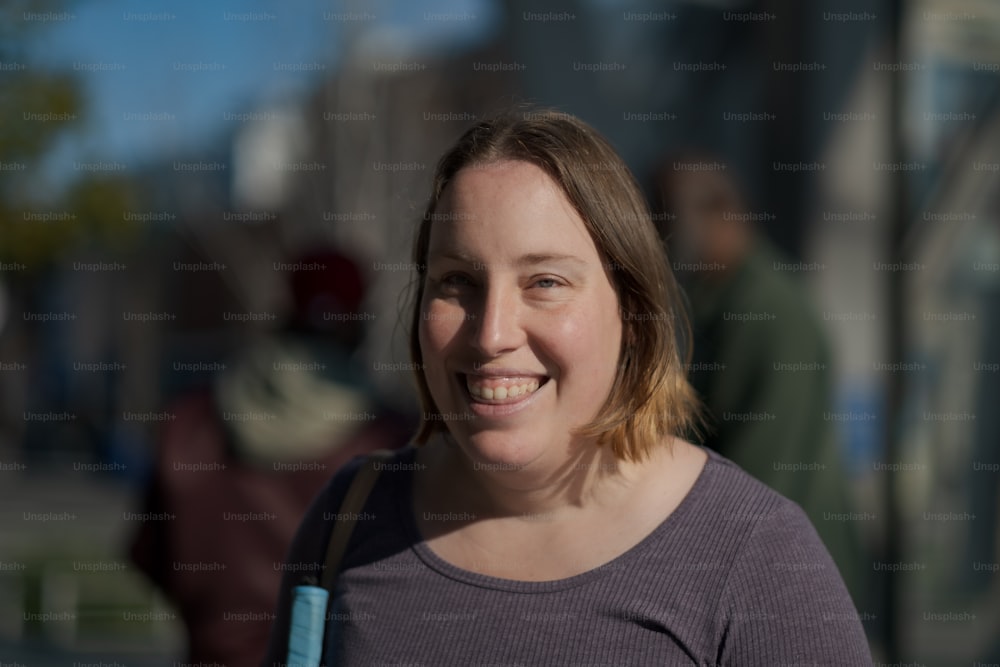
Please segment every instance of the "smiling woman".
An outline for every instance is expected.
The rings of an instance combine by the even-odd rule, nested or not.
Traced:
[[[499,116],[472,127],[440,161],[414,250],[418,292],[412,315],[411,349],[426,420],[412,445],[378,466],[383,472],[364,503],[332,588],[323,647],[328,664],[579,664],[676,665],[871,664],[863,630],[835,566],[800,509],[719,456],[678,437],[692,425],[696,408],[676,342],[683,317],[672,276],[639,190],[623,162],[593,129],[564,113],[532,112]],[[288,641],[290,592],[306,572],[320,573],[331,531],[345,515],[342,504],[362,460],[336,473],[305,519],[291,551],[267,664],[283,664]]]
[[[481,124],[466,133],[438,165],[427,210],[416,238],[414,264],[427,269],[419,274],[418,291],[423,297],[422,308],[415,308],[410,353],[419,364],[423,358],[420,336],[430,334],[430,328],[419,326],[418,315],[442,309],[427,288],[435,289],[439,278],[433,272],[448,260],[462,260],[470,282],[462,308],[473,307],[475,278],[497,284],[499,277],[543,276],[546,265],[575,271],[572,276],[549,276],[554,294],[543,297],[524,290],[525,302],[552,305],[533,309],[551,314],[571,336],[573,325],[607,322],[623,337],[608,356],[585,360],[578,356],[574,365],[581,376],[587,374],[587,363],[608,363],[594,378],[611,375],[610,394],[588,422],[579,422],[580,410],[564,426],[577,422],[580,432],[606,444],[620,457],[637,460],[666,436],[689,429],[695,410],[695,399],[685,376],[676,344],[676,322],[684,322],[676,287],[641,193],[632,176],[610,145],[589,127],[564,113],[527,112]],[[522,256],[497,257],[495,239],[518,239]],[[433,413],[436,407],[424,374],[418,372],[418,385],[425,410]],[[416,438],[419,443],[445,426],[441,420],[427,421]],[[573,303],[597,309],[601,313],[585,316]],[[462,244],[480,243],[480,254]],[[469,326],[475,323],[476,312],[467,312]]]

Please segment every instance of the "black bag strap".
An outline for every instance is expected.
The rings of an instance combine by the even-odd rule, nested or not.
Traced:
[[[381,472],[383,462],[395,453],[390,450],[376,450],[368,456],[352,480],[338,511],[338,518],[331,533],[326,552],[324,568],[321,577],[321,585],[332,593],[342,560],[359,514],[363,508]]]

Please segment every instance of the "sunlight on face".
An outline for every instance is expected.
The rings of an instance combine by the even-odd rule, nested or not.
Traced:
[[[453,437],[475,463],[520,466],[543,460],[552,465],[567,459],[582,443],[573,441],[570,430],[589,422],[603,405],[615,380],[623,332],[617,297],[586,226],[557,185],[539,166],[517,160],[472,166],[459,171],[444,192],[432,223],[418,335],[429,389]]]

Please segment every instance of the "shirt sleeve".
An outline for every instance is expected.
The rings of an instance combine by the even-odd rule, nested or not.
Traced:
[[[261,667],[285,667],[287,660],[287,652],[291,611],[291,596],[293,588],[303,583],[306,577],[312,575],[318,580],[321,575],[327,547],[335,522],[332,516],[336,514],[345,495],[349,484],[364,458],[359,456],[346,464],[336,473],[316,497],[307,511],[297,531],[284,563],[284,571],[279,591],[277,606],[273,616],[267,651]]]
[[[722,666],[771,667],[804,665],[871,666],[872,660],[863,627],[839,572],[803,511],[792,502],[780,498],[774,509],[761,515],[739,558],[730,573],[720,601],[721,637],[718,664]]]

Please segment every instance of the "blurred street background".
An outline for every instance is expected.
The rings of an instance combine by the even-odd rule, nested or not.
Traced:
[[[826,520],[851,523],[864,547],[862,595],[853,590],[877,663],[930,666],[1000,664],[1000,588],[998,544],[1000,459],[1000,4],[992,0],[710,0],[679,2],[587,0],[255,1],[7,0],[0,9],[0,661],[33,667],[91,663],[145,666],[184,664],[187,642],[179,608],[134,563],[129,551],[143,522],[162,436],[181,413],[174,401],[206,389],[230,397],[217,382],[245,351],[284,332],[302,316],[301,275],[317,268],[308,253],[332,248],[354,260],[366,285],[361,305],[345,310],[365,326],[363,337],[344,348],[368,402],[360,422],[386,414],[407,425],[419,417],[407,354],[405,320],[410,247],[437,157],[474,120],[513,103],[530,102],[578,115],[610,138],[653,199],[655,171],[665,156],[692,149],[719,157],[747,195],[748,218],[789,260],[781,270],[803,287],[830,344],[834,396],[828,412],[853,511]]]

